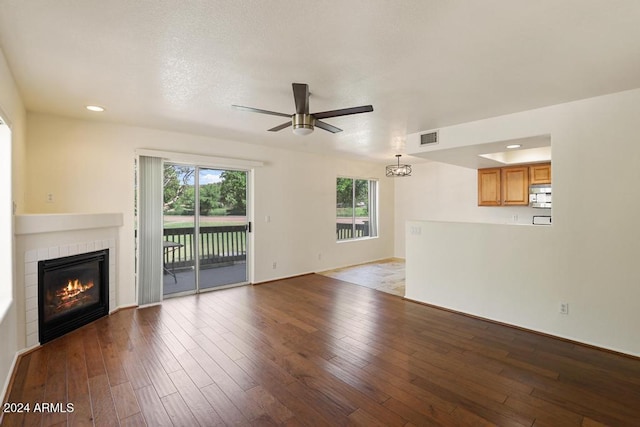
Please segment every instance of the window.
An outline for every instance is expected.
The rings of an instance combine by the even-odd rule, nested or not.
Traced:
[[[346,178],[338,177],[336,187],[336,233],[338,241],[349,240],[377,236],[377,181],[365,179]]]

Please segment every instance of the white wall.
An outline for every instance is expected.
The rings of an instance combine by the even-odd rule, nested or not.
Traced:
[[[255,269],[254,282],[258,282],[369,261],[393,256],[393,182],[384,178],[384,168],[379,165],[287,150],[279,150],[236,142],[127,126],[70,119],[47,115],[29,113],[28,118],[28,170],[27,199],[28,213],[119,212],[124,213],[124,225],[121,230],[120,242],[118,305],[135,304],[134,279],[134,218],[133,214],[135,149],[140,148],[260,161],[265,165],[255,169],[254,205],[255,219]],[[335,240],[335,180],[338,175],[380,178],[380,238],[338,244]],[[48,193],[53,195],[54,203],[46,203]],[[277,262],[277,270],[272,269],[273,261]],[[270,223],[263,219],[270,215]]]
[[[452,147],[550,133],[552,140],[553,177],[554,196],[553,226],[547,228],[501,225],[432,223],[419,235],[407,234],[407,290],[409,297],[477,315],[640,356],[640,270],[637,265],[640,248],[640,122],[640,89],[445,128],[440,131],[441,145]],[[546,272],[538,284],[529,277],[543,266],[536,264],[528,267],[522,259],[510,259],[514,251],[535,262],[542,253],[546,257],[543,263]],[[403,182],[398,182],[398,218],[431,219],[420,210],[404,210],[399,201],[404,197]],[[569,316],[558,316],[559,302],[569,302]],[[440,251],[434,262],[428,260],[435,250]],[[538,233],[532,237],[529,232],[545,233],[543,240]],[[492,227],[509,230],[494,233]],[[448,257],[449,263],[436,262]],[[496,258],[503,261],[497,269]],[[510,290],[506,299],[504,290]]]
[[[25,110],[18,90],[4,57],[4,53],[0,49],[0,114],[9,125],[12,131],[11,142],[12,169],[11,198],[17,202],[18,211],[22,208],[24,175],[25,127]],[[16,283],[12,270],[2,272],[0,287],[4,288],[0,293],[0,334],[0,385],[0,401],[1,401],[10,376],[13,363],[18,350],[17,337],[17,326],[19,322],[14,298]],[[3,221],[0,225],[3,237],[12,236],[13,232],[12,222]],[[3,257],[9,257],[13,265],[13,254],[3,253]],[[3,203],[1,209],[10,211],[11,207]],[[13,241],[9,242],[3,242],[3,246],[13,246]],[[7,181],[2,183],[7,186]],[[3,149],[3,153],[7,151]]]

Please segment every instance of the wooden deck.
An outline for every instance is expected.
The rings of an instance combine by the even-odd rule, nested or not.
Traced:
[[[399,297],[319,275],[309,275],[256,286],[247,286],[168,300],[156,307],[123,310],[45,345],[21,358],[7,401],[14,403],[31,403],[30,413],[4,413],[1,426],[37,425],[48,426],[83,425],[213,426],[217,425],[418,426],[432,425],[569,426],[639,426],[640,418],[640,361],[406,301]],[[73,411],[33,412],[34,404],[46,402],[73,403]]]

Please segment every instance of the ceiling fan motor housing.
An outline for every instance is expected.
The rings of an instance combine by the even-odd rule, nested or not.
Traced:
[[[292,117],[293,132],[297,134],[305,135],[311,133],[314,128],[315,120],[313,116],[308,114],[294,114]]]

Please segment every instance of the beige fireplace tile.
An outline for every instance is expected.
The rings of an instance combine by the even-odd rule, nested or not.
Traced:
[[[29,250],[25,252],[25,262],[33,262],[37,261],[37,250]]]
[[[37,262],[27,262],[29,263],[25,263],[25,274],[37,274]]]
[[[60,257],[59,256],[59,247],[52,247],[48,249],[48,255],[49,259],[56,258]]]

